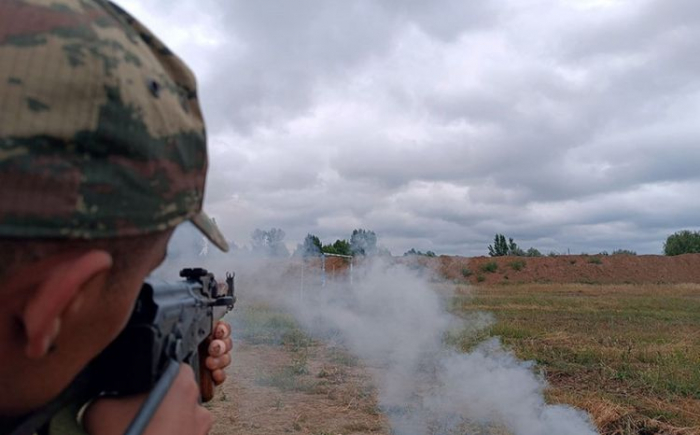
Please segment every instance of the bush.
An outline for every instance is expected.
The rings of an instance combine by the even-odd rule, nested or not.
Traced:
[[[477,278],[477,282],[483,282],[485,281],[485,277],[482,275],[478,275]]]
[[[623,249],[617,249],[612,252],[612,255],[628,255],[635,256],[638,254],[634,251]]]
[[[688,230],[684,230],[675,233],[667,238],[666,242],[664,244],[664,255],[671,256],[689,253],[700,253],[700,231],[693,232]]]
[[[481,270],[484,272],[493,273],[498,269],[498,264],[494,262],[489,262],[481,266]]]
[[[523,269],[526,265],[525,261],[519,260],[515,261],[514,261],[509,264],[512,269],[516,271],[519,271]]]
[[[600,257],[595,256],[588,259],[588,263],[593,264],[602,264],[602,261]]]
[[[461,272],[463,276],[464,277],[466,278],[471,276],[473,273],[471,270],[465,267],[466,268],[462,268]]]
[[[539,250],[533,247],[531,247],[526,251],[525,256],[530,257],[542,257],[543,255]]]
[[[433,258],[437,257],[437,254],[433,251],[428,250],[427,252],[423,253],[422,251],[418,251],[413,248],[411,248],[411,249],[403,254],[403,256],[423,256]]]

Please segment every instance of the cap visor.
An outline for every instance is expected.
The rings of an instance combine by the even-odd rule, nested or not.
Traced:
[[[225,238],[218,228],[214,220],[209,217],[202,211],[201,211],[190,219],[193,224],[216,246],[223,252],[229,252],[229,246]]]

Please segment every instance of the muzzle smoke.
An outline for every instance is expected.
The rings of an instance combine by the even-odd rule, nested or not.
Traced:
[[[322,339],[338,341],[363,360],[373,375],[378,391],[381,408],[389,417],[394,433],[401,435],[453,434],[590,435],[597,434],[587,414],[571,407],[547,404],[544,399],[545,380],[535,371],[532,363],[520,361],[495,338],[480,344],[468,353],[461,353],[444,343],[450,331],[477,332],[493,323],[486,312],[462,318],[447,313],[445,298],[434,290],[426,278],[405,266],[382,261],[369,261],[354,270],[352,284],[346,279],[329,281],[322,287],[318,268],[308,267],[304,279],[300,272],[302,260],[268,260],[241,255],[203,259],[176,252],[172,261],[157,273],[162,277],[172,279],[178,266],[196,261],[221,276],[227,270],[236,269],[238,276],[239,305],[245,304],[246,299],[263,300],[292,312],[309,333]]]
[[[543,394],[545,380],[533,371],[532,364],[520,361],[502,347],[497,339],[486,341],[469,353],[460,353],[443,344],[446,334],[456,328],[476,331],[489,325],[491,319],[485,315],[458,318],[447,313],[443,298],[413,271],[403,266],[375,261],[357,270],[353,286],[333,284],[307,292],[300,304],[298,297],[288,298],[289,305],[308,330],[321,337],[340,336],[348,348],[372,367],[379,392],[380,404],[389,417],[394,431],[400,435],[467,433],[511,433],[517,435],[587,435],[596,433],[587,414],[569,407],[545,404]]]

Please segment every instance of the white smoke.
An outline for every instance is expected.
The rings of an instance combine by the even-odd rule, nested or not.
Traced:
[[[511,352],[504,350],[497,338],[486,341],[469,353],[460,353],[444,345],[445,335],[459,323],[473,331],[488,325],[488,317],[478,316],[461,319],[447,313],[443,298],[415,273],[404,266],[374,262],[357,271],[353,286],[332,285],[308,291],[302,304],[297,297],[290,299],[295,312],[304,325],[313,333],[327,336],[329,330],[339,333],[348,348],[372,367],[379,390],[380,405],[390,418],[394,432],[399,435],[418,435],[450,433],[503,433],[504,429],[515,435],[587,435],[596,433],[587,414],[569,407],[545,404],[543,393],[546,384],[530,363],[519,361]]]
[[[221,276],[226,271],[236,270],[239,304],[261,299],[291,311],[310,333],[328,340],[342,340],[342,344],[364,361],[373,375],[378,390],[380,406],[390,420],[393,432],[398,435],[480,434],[547,435],[596,435],[588,414],[570,407],[546,404],[543,394],[546,384],[532,363],[520,361],[495,338],[476,346],[470,353],[461,353],[445,344],[445,335],[456,330],[476,332],[492,324],[492,316],[484,313],[458,317],[447,312],[445,298],[432,288],[426,273],[383,261],[374,261],[355,267],[352,281],[319,280],[320,259],[307,260],[303,276],[301,260],[268,260],[237,254],[206,258],[195,256],[199,244],[188,241],[180,245],[170,244],[169,255],[173,260],[157,271],[162,278],[175,279],[177,266],[203,266]],[[189,264],[188,255],[195,263]]]

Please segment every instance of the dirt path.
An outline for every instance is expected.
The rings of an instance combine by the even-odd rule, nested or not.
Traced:
[[[282,434],[297,433],[322,435],[341,434],[389,434],[389,429],[385,417],[378,412],[375,393],[365,369],[358,364],[356,360],[339,350],[316,342],[297,347],[286,345],[262,344],[250,344],[239,340],[234,347],[234,361],[228,371],[229,380],[219,390],[209,406],[217,419],[211,435],[246,434]]]

